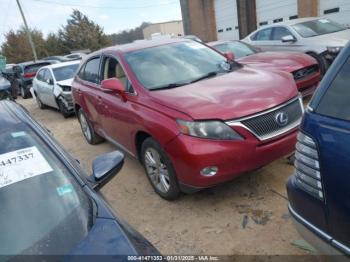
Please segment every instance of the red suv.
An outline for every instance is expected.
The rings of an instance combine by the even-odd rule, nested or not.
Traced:
[[[130,44],[108,48],[91,54],[82,64],[73,83],[73,93],[76,111],[85,137],[89,143],[96,144],[105,139],[115,144],[140,160],[153,187],[160,196],[166,199],[175,199],[181,192],[192,192],[228,181],[246,172],[257,169],[293,151],[296,140],[296,135],[303,111],[302,103],[292,76],[286,72],[270,71],[242,65],[226,59],[223,55],[200,43],[190,40],[173,40],[141,41]]]

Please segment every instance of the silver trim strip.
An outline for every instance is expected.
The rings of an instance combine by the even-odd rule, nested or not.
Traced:
[[[310,223],[302,217],[292,208],[290,204],[289,203],[288,208],[291,214],[297,218],[309,227],[311,228],[319,234],[323,236],[327,241],[331,241],[332,239],[332,237],[325,233],[321,230],[316,227]]]
[[[308,227],[312,228],[315,231],[322,236],[334,246],[341,250],[348,255],[350,254],[350,248],[339,242],[335,240],[330,236],[324,232],[313,225],[302,217],[292,208],[290,204],[289,203],[288,208],[291,214],[301,221]]]
[[[270,139],[281,135],[290,131],[294,129],[300,125],[302,120],[302,117],[298,120],[292,123],[286,127],[284,128],[264,136],[260,136],[248,127],[242,123],[243,121],[258,117],[272,112],[277,111],[281,108],[288,106],[288,105],[294,103],[298,99],[302,110],[302,116],[304,113],[304,108],[302,100],[302,98],[300,95],[296,98],[291,100],[286,103],[279,106],[263,112],[247,117],[246,117],[231,121],[227,121],[226,124],[232,127],[232,126],[241,127],[249,131],[261,141],[265,141]]]

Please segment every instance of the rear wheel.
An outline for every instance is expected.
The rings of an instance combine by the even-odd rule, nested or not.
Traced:
[[[67,118],[73,114],[67,109],[67,108],[65,104],[62,100],[62,98],[59,98],[57,102],[58,104],[59,109],[64,118]]]
[[[141,153],[142,161],[145,171],[150,182],[156,193],[163,198],[167,200],[174,200],[179,197],[180,191],[174,168],[173,167],[170,160],[159,144],[152,138],[148,138],[143,142]]]
[[[85,138],[89,144],[95,145],[100,143],[103,142],[104,139],[95,132],[92,127],[91,123],[90,123],[82,109],[79,109],[78,113],[78,117],[81,127],[83,133]]]

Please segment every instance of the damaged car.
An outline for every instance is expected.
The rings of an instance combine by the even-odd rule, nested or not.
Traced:
[[[69,62],[52,65],[41,68],[38,72],[33,82],[33,91],[38,105],[40,109],[45,109],[46,107],[50,107],[58,109],[62,114],[66,118],[70,116],[74,113],[74,109],[72,97],[71,88],[72,82],[80,63],[78,60],[73,62]]]

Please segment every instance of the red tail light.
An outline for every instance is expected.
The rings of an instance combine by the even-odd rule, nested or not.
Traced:
[[[26,78],[30,78],[35,77],[36,73],[36,72],[32,73],[26,73],[23,75],[25,79]]]

